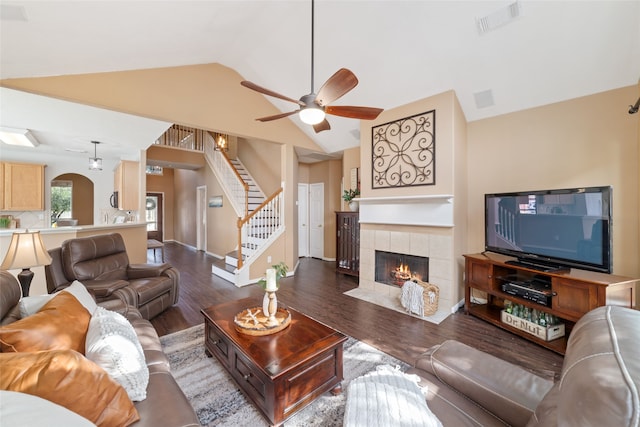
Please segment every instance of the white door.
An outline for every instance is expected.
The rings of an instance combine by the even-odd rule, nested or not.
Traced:
[[[310,184],[309,201],[309,238],[310,256],[315,258],[324,259],[324,183],[316,183],[314,184]]]
[[[206,239],[207,233],[206,215],[207,203],[207,195],[206,186],[198,186],[197,189],[197,239],[196,246],[197,250],[206,251],[207,249]]]
[[[309,192],[309,185],[298,183],[298,238],[299,242],[298,255],[300,257],[309,257],[309,218],[308,214]]]

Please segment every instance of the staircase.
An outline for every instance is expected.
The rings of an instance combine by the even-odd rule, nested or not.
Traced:
[[[212,267],[212,273],[239,286],[243,286],[252,283],[249,273],[249,265],[284,231],[283,204],[283,190],[280,189],[267,198],[263,192],[241,162],[237,159],[229,159],[225,153],[213,150],[214,144],[205,143],[205,157],[225,192],[238,216],[238,242],[235,249],[227,253],[223,260],[214,263]]]

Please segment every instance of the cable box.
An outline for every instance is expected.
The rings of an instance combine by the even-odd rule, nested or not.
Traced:
[[[512,276],[498,278],[502,281],[501,290],[506,293],[514,296],[546,306],[551,306],[551,299],[553,294],[549,280],[534,278],[527,280],[522,280]]]

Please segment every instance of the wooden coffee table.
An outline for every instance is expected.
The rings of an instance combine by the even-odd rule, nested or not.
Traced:
[[[343,334],[295,310],[288,308],[291,315],[291,324],[285,329],[274,334],[262,336],[252,336],[235,331],[234,315],[247,308],[261,306],[261,302],[253,298],[247,298],[210,307],[202,310],[205,322],[205,348],[208,356],[214,355],[230,374],[245,394],[272,425],[279,425],[293,414],[327,391],[337,394],[341,392],[341,382],[343,378],[343,344],[347,337]]]

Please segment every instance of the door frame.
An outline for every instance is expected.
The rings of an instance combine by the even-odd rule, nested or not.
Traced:
[[[207,250],[207,217],[206,213],[207,205],[207,188],[205,184],[201,186],[197,186],[196,190],[197,194],[197,208],[196,223],[197,227],[196,234],[196,249],[206,252]]]
[[[148,191],[145,195],[145,203],[146,201],[146,197],[150,196],[156,196],[160,201],[158,208],[158,214],[160,226],[158,231],[160,238],[155,240],[162,242],[164,241],[164,193],[156,191]],[[147,231],[147,239],[152,238],[149,235],[149,231]]]
[[[324,239],[325,235],[324,222],[324,182],[312,183],[309,186],[310,189],[309,194],[309,237],[309,249],[310,247],[309,256],[314,258],[325,259],[324,254]],[[317,208],[313,203],[317,202],[313,199],[314,195],[314,188],[320,189],[321,193]],[[313,213],[320,213],[320,222],[312,224],[313,219]],[[320,241],[316,242],[314,240],[314,233],[317,232],[317,227],[322,229],[319,237]],[[319,253],[314,252],[314,243],[318,243]]]
[[[310,253],[309,242],[309,184],[305,183],[298,183],[298,198],[297,202],[298,210],[298,257],[309,257]],[[302,212],[304,217],[301,217],[301,210]]]

